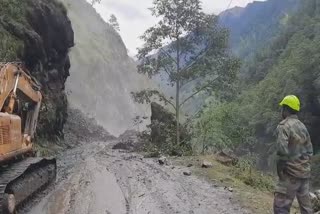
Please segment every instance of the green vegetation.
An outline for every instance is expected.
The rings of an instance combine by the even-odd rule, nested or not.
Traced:
[[[22,41],[12,36],[11,33],[4,29],[1,23],[4,19],[8,18],[12,19],[17,22],[24,23],[22,24],[27,24],[25,17],[26,11],[26,1],[12,0],[0,0],[0,6],[1,4],[0,11],[0,39],[1,37],[0,46],[0,61],[14,61],[19,60],[23,52],[24,45]]]
[[[0,61],[15,61],[19,59],[22,53],[23,49],[24,46],[22,41],[14,37],[8,32],[0,25],[0,39],[1,37],[0,46]]]
[[[317,133],[312,131],[318,118],[310,116],[318,114],[320,110],[317,106],[317,89],[319,89],[319,84],[317,79],[320,73],[320,33],[320,0],[312,0],[304,2],[300,10],[288,20],[283,32],[277,36],[272,45],[261,53],[257,55],[250,69],[245,72],[247,76],[245,82],[241,84],[240,88],[243,92],[231,102],[212,105],[207,108],[197,122],[197,128],[195,132],[196,138],[196,142],[201,143],[201,140],[209,146],[216,147],[226,146],[234,148],[237,147],[247,147],[250,151],[254,151],[258,152],[255,145],[259,144],[265,154],[269,146],[267,144],[273,142],[273,137],[274,131],[280,119],[278,102],[287,94],[295,94],[299,96],[303,104],[303,108],[301,116],[302,120],[307,124],[311,132],[313,139],[317,139]],[[262,78],[254,78],[255,74],[262,75]],[[199,127],[205,127],[204,130]]]
[[[20,23],[22,23],[27,24],[26,17],[26,11],[27,1],[23,0],[0,0],[0,6],[1,4],[0,11],[1,17],[8,17]]]
[[[176,128],[176,143],[180,145],[180,124],[181,108],[191,99],[197,95],[206,92],[212,92],[218,87],[223,87],[226,91],[235,78],[239,65],[238,60],[229,56],[228,49],[228,35],[227,31],[219,26],[217,17],[213,15],[207,15],[202,12],[201,0],[190,1],[186,0],[177,1],[169,0],[153,1],[152,15],[158,18],[159,22],[154,26],[148,29],[141,37],[144,42],[143,47],[138,50],[138,72],[152,77],[157,75],[162,72],[167,74],[166,84],[170,85],[175,87],[175,98],[166,96],[157,90],[144,90],[140,92],[133,93],[133,96],[138,103],[149,102],[154,97],[170,105],[175,112]],[[193,85],[191,93],[184,97],[181,96],[181,89],[191,82],[197,82]]]

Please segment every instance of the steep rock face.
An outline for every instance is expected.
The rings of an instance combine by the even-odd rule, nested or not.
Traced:
[[[75,32],[75,41],[76,45],[70,54],[72,63],[71,76],[67,83],[68,95],[70,105],[75,108],[79,109],[93,117],[113,135],[118,135],[129,129],[133,129],[133,119],[137,116],[146,116],[147,107],[137,105],[132,99],[130,95],[130,91],[136,91],[149,84],[147,80],[137,74],[135,62],[128,57],[126,48],[120,36],[112,27],[105,23],[92,7],[84,0],[63,0],[64,3],[68,9],[68,13],[73,25]]]
[[[13,1],[0,0],[1,9],[0,10],[1,15],[0,22],[0,32],[3,41],[0,43],[1,61],[22,61],[30,71],[32,76],[36,78],[42,85],[42,91],[44,96],[43,105],[40,115],[38,130],[38,135],[47,137],[51,137],[55,135],[62,135],[63,126],[67,117],[67,99],[64,89],[65,82],[69,74],[70,63],[68,55],[69,48],[74,45],[73,32],[70,21],[67,16],[66,8],[60,3],[55,0],[11,0]]]

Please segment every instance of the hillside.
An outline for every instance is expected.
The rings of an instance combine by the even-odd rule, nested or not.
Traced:
[[[69,103],[71,107],[79,109],[91,117],[96,118],[98,122],[106,128],[111,134],[118,135],[129,129],[133,129],[133,118],[137,116],[144,116],[149,114],[147,106],[140,106],[133,102],[130,95],[130,91],[136,91],[143,87],[148,87],[148,80],[137,74],[135,62],[128,56],[126,48],[120,36],[112,27],[105,23],[92,7],[84,0],[63,0],[64,3],[68,9],[68,14],[72,22],[75,33],[75,42],[76,46],[72,49],[70,56],[72,66],[70,72],[71,76],[67,83],[67,87]]]
[[[229,29],[230,31],[230,45],[234,53],[240,57],[245,59],[253,56],[259,48],[263,48],[267,41],[271,41],[287,22],[291,12],[295,11],[299,4],[300,0],[269,0],[267,1],[255,1],[247,5],[245,8],[237,7],[227,10],[219,14],[221,25]]]
[[[232,54],[238,57],[242,60],[242,67],[239,73],[240,85],[252,84],[246,81],[246,80],[250,81],[251,78],[261,80],[263,73],[254,74],[258,66],[252,63],[255,57],[259,59],[257,53],[263,54],[262,50],[264,50],[276,37],[276,36],[286,24],[292,13],[297,10],[300,0],[285,0],[281,1],[275,0],[269,0],[267,1],[255,1],[247,5],[245,8],[239,7],[232,8],[219,14],[220,25],[228,29],[230,36],[230,50]],[[205,104],[208,96],[200,93],[198,96],[188,102],[183,108],[184,114],[193,115],[200,111]],[[176,88],[166,84],[167,75],[164,71],[154,79],[157,84],[168,97],[174,97]],[[195,83],[192,82],[182,88],[182,97],[186,96],[192,93],[193,87]],[[269,60],[265,64],[261,64],[260,67],[269,65]]]
[[[199,137],[206,137],[207,143],[213,146],[227,146],[233,148],[241,148],[241,152],[247,154],[257,153],[260,154],[261,166],[266,166],[268,160],[273,150],[271,145],[274,141],[274,131],[280,119],[279,108],[278,102],[287,94],[294,94],[298,95],[302,103],[302,111],[300,115],[303,122],[308,126],[316,152],[319,150],[319,134],[320,114],[319,91],[320,87],[319,72],[320,63],[319,58],[320,51],[319,47],[320,41],[319,33],[320,19],[320,13],[319,0],[311,0],[304,2],[298,12],[291,17],[281,32],[270,46],[263,56],[253,62],[256,69],[252,71],[264,74],[262,80],[258,81],[253,79],[249,80],[252,85],[241,93],[234,101],[207,108],[200,121],[203,123],[209,124],[206,132],[199,130]],[[263,66],[268,61],[270,66]],[[264,152],[269,150],[269,153]]]

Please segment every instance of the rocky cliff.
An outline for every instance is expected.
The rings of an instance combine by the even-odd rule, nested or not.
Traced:
[[[42,85],[42,91],[44,96],[43,105],[40,115],[38,130],[38,135],[46,138],[58,135],[62,135],[63,126],[67,117],[67,100],[65,92],[65,82],[69,74],[70,63],[68,55],[69,50],[74,44],[74,36],[70,21],[67,16],[66,8],[60,3],[55,0],[0,0],[0,61],[8,62],[9,61],[23,61],[31,73]]]
[[[133,118],[138,115],[145,116],[147,111],[146,106],[140,106],[133,102],[130,95],[130,91],[136,91],[148,85],[147,81],[143,76],[139,76],[136,71],[136,66],[134,62],[127,54],[126,48],[120,36],[112,27],[105,23],[92,7],[84,0],[62,0],[68,9],[68,13],[75,31],[75,41],[76,45],[70,53],[72,66],[70,72],[72,76],[68,79],[67,86],[69,103],[72,107],[77,108],[94,118],[112,134],[118,135],[128,129],[133,129]]]

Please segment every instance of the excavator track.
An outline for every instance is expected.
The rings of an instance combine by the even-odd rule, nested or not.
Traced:
[[[56,159],[42,158],[29,158],[0,170],[0,214],[13,213],[19,207],[36,193],[45,187],[51,182],[55,180],[56,176]]]

